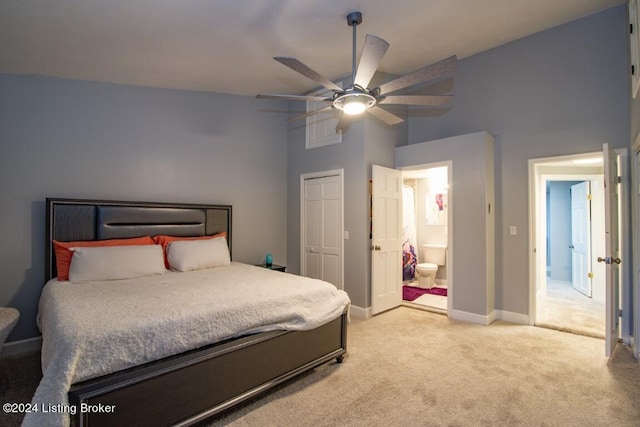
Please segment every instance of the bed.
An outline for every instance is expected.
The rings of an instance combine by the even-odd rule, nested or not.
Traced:
[[[85,362],[84,376],[92,376],[72,383],[68,390],[68,403],[43,408],[46,372],[33,401],[51,414],[25,417],[25,425],[54,421],[63,425],[69,422],[75,426],[125,425],[190,425],[215,415],[265,391],[282,382],[331,360],[341,363],[346,352],[347,313],[348,301],[336,314],[334,305],[325,313],[312,317],[312,322],[300,327],[296,317],[265,321],[265,325],[246,324],[242,333],[227,328],[245,322],[241,316],[213,328],[200,318],[200,309],[218,304],[231,310],[226,314],[218,314],[219,319],[233,319],[232,299],[225,294],[229,281],[252,287],[255,282],[275,287],[276,293],[299,292],[295,280],[308,280],[305,286],[322,288],[321,283],[311,283],[311,279],[233,262],[227,267],[179,273],[170,272],[162,275],[162,286],[171,286],[171,281],[186,280],[192,288],[185,288],[169,298],[181,308],[189,304],[189,310],[182,310],[185,323],[179,333],[173,331],[163,357],[140,356],[144,363],[132,362],[138,355],[126,345],[106,347],[97,340],[95,345],[84,344],[85,352],[71,358],[81,365],[87,352],[106,353],[109,360],[120,357],[133,366],[95,377],[86,373],[93,369],[93,362]],[[230,256],[232,244],[232,207],[225,205],[211,205],[59,199],[47,199],[46,285],[41,300],[41,308],[55,292],[71,294],[81,302],[84,294],[89,294],[88,286],[58,283],[53,241],[89,241],[161,235],[180,236],[212,236],[224,233]],[[126,280],[112,281],[99,289],[101,301],[118,301],[114,306],[135,303],[142,314],[150,300],[158,300],[157,282],[145,285],[145,278],[132,286]],[[203,296],[191,304],[181,293],[199,292],[197,286],[210,286],[211,279],[220,284],[210,301]],[[49,352],[47,367],[62,371],[67,367],[51,368],[60,359],[53,352],[61,346],[47,342],[46,325],[41,325],[43,332],[43,371],[45,354]],[[146,350],[153,341],[143,342],[146,336],[157,333],[147,324],[129,338]],[[93,332],[107,323],[95,313],[81,339],[92,344]],[[210,342],[197,342],[194,348],[180,351],[182,338],[185,333]],[[52,318],[49,323],[67,322],[73,309],[59,305],[60,319]],[[118,314],[105,331],[116,331],[127,322]],[[306,296],[295,309],[306,314],[305,301],[318,301],[316,296]],[[90,312],[81,303],[76,312]],[[131,299],[126,292],[140,293]],[[281,302],[268,309],[270,315]],[[178,322],[161,320],[164,325]]]

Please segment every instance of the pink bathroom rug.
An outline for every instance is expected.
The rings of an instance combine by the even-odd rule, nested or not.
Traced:
[[[447,297],[447,288],[441,288],[435,287],[427,289],[405,285],[403,287],[403,300],[408,301],[412,301],[425,294],[429,294],[443,296]]]

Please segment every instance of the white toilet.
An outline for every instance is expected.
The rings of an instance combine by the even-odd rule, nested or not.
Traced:
[[[418,278],[418,287],[428,289],[432,288],[435,284],[435,279],[439,266],[445,265],[446,251],[446,245],[428,244],[424,244],[422,254],[422,263],[417,264],[416,269],[416,275]]]

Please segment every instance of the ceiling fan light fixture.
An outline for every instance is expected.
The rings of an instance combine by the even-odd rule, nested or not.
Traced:
[[[362,113],[369,108],[376,104],[376,98],[366,93],[347,93],[339,96],[334,99],[333,106],[338,109],[349,115],[357,115]]]
[[[362,102],[360,100],[354,99],[354,100],[347,102],[343,107],[343,112],[346,114],[353,115],[357,115],[362,113],[366,110],[367,106]]]

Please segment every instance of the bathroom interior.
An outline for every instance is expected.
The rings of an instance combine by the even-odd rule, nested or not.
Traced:
[[[439,166],[417,170],[403,171],[403,305],[411,306],[441,313],[447,313],[447,295],[448,289],[446,264],[448,241],[448,166]]]

